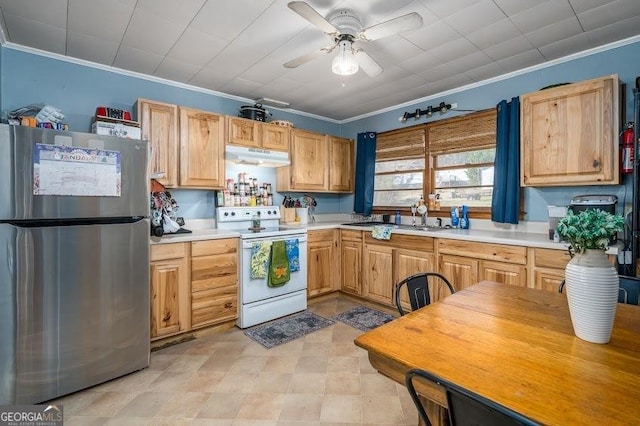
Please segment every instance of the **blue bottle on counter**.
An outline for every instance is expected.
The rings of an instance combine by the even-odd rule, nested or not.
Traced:
[[[401,225],[401,215],[399,210],[396,210],[395,215],[395,224],[397,225]]]
[[[452,207],[450,212],[451,216],[451,227],[456,229],[459,225],[459,215],[458,208],[459,207],[456,206]]]
[[[459,222],[460,224],[460,228],[463,229],[469,229],[468,208],[468,206],[464,205],[461,208],[461,214]]]

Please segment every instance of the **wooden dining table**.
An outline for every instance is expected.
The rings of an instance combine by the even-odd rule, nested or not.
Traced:
[[[574,336],[566,296],[558,293],[483,281],[423,308],[417,310],[361,335],[354,342],[367,351],[371,365],[381,373],[403,384],[405,373],[412,368],[423,369],[512,409],[542,424],[555,425],[625,425],[640,424],[640,306],[618,304],[611,340],[606,344],[594,344]],[[419,393],[430,402],[430,418],[434,424],[442,423],[446,417],[446,401],[443,389],[435,384],[420,384]]]

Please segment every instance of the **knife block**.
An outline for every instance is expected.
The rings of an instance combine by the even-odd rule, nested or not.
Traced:
[[[281,215],[281,219],[280,219],[282,223],[295,223],[296,221],[296,209],[294,208],[288,208],[281,205],[280,208]]]

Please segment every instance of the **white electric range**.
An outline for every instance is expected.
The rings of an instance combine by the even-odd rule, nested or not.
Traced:
[[[239,299],[239,316],[236,323],[241,328],[245,328],[301,311],[307,308],[307,233],[306,228],[289,227],[280,227],[279,222],[281,217],[279,208],[275,206],[261,207],[217,207],[216,212],[217,229],[232,230],[240,233],[241,245],[239,257]],[[251,278],[250,274],[252,250],[255,245],[264,242],[273,242],[280,240],[297,240],[299,259],[299,271],[291,272],[291,278],[286,284],[280,287],[268,287],[266,278]],[[260,229],[252,229],[252,221],[256,213],[260,218]]]

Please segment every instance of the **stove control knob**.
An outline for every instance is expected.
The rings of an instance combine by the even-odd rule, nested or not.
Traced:
[[[229,215],[229,213],[228,212],[224,212],[224,215],[225,217]]]
[[[231,214],[231,216],[235,216],[236,213],[232,211]]]

